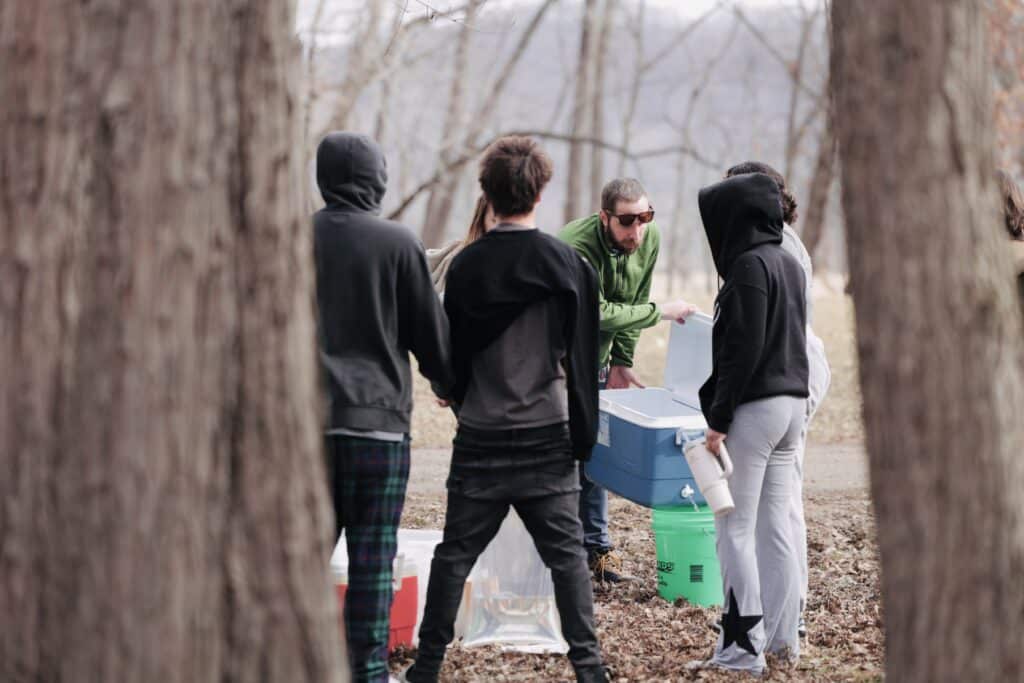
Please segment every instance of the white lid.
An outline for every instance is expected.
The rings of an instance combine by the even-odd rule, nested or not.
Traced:
[[[601,411],[645,428],[656,429],[673,428],[706,429],[705,420],[699,409],[684,403],[671,391],[657,386],[641,389],[601,390],[599,407]],[[602,422],[599,426],[599,443],[606,427]]]
[[[684,324],[671,323],[664,379],[664,386],[675,394],[678,400],[699,410],[700,406],[698,392],[700,388],[710,375],[712,370],[712,335],[713,319],[708,314],[696,313],[688,317]]]
[[[336,583],[347,583],[348,575],[348,562],[347,549],[344,535],[342,535],[337,544],[330,560],[330,568]],[[398,580],[419,575],[417,562],[412,557],[408,557],[405,553],[398,552],[392,565],[393,578]]]
[[[672,323],[670,333],[663,388],[604,390],[600,392],[600,410],[645,428],[658,429],[669,428],[706,429],[706,423],[700,409],[698,390],[710,375],[712,366],[711,337],[713,322],[711,317],[702,313],[696,313],[688,317],[685,324]],[[599,428],[599,443],[605,428],[603,423]]]

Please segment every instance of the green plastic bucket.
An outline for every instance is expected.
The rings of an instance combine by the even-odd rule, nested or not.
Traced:
[[[678,507],[653,510],[652,525],[655,538],[659,595],[671,603],[681,596],[691,603],[703,606],[723,605],[723,597],[719,563],[717,558],[715,542],[714,515],[707,506],[700,506],[697,510],[692,507]]]

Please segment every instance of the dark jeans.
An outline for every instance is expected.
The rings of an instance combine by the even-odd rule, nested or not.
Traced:
[[[403,507],[410,464],[410,442],[388,442],[344,436],[328,436],[326,440],[326,464],[339,535],[344,529],[348,554],[348,587],[345,598],[344,617],[353,681],[378,683],[388,681],[387,667],[390,611],[392,602],[392,565],[397,549],[397,531]]]
[[[452,474],[448,483],[448,499],[443,541],[436,547],[432,563],[423,620],[420,628],[418,658],[406,676],[411,683],[437,681],[447,645],[453,640],[453,630],[466,579],[476,560],[497,533],[510,507],[515,509],[531,536],[544,563],[551,571],[563,635],[569,645],[568,656],[579,681],[605,681],[605,676],[593,618],[593,600],[590,574],[582,544],[582,530],[578,516],[578,494],[574,462],[564,444],[564,457],[542,465],[514,470],[504,468],[495,473]],[[495,461],[508,462],[510,444],[506,434]],[[464,432],[460,436],[463,446],[467,442]]]
[[[580,462],[579,471],[581,490],[579,500],[578,513],[583,527],[583,546],[589,556],[611,550],[612,546],[608,528],[608,501],[606,489],[590,480],[585,473],[585,463]]]
[[[579,515],[583,528],[583,545],[589,556],[611,550],[612,546],[608,528],[608,504],[607,493],[605,489],[588,478],[585,473],[585,464],[581,462],[579,466],[579,472],[581,488],[579,503]],[[607,382],[607,367],[601,371],[599,378],[599,389],[605,389]]]

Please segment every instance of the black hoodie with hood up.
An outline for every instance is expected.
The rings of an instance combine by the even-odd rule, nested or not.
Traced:
[[[430,380],[439,396],[447,396],[454,384],[447,319],[432,284],[423,248],[410,230],[401,224],[378,217],[387,179],[385,161],[379,146],[367,136],[347,133],[330,133],[317,149],[317,181],[326,206],[315,214],[313,222],[320,351],[330,402],[327,428],[408,433],[412,401],[412,384],[408,351],[416,355],[421,373]]]
[[[712,338],[713,372],[699,391],[701,407],[709,426],[718,432],[727,433],[737,406],[754,400],[781,395],[808,397],[808,365],[805,334],[806,312],[804,273],[798,261],[781,248],[783,225],[781,195],[777,184],[767,175],[756,173],[739,175],[702,189],[699,194],[699,208],[717,271],[724,282],[715,301],[715,319]]]

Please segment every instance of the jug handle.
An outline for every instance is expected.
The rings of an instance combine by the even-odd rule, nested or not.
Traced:
[[[723,467],[723,474],[725,478],[730,477],[733,472],[733,464],[724,443],[721,443],[719,447],[719,458]]]

